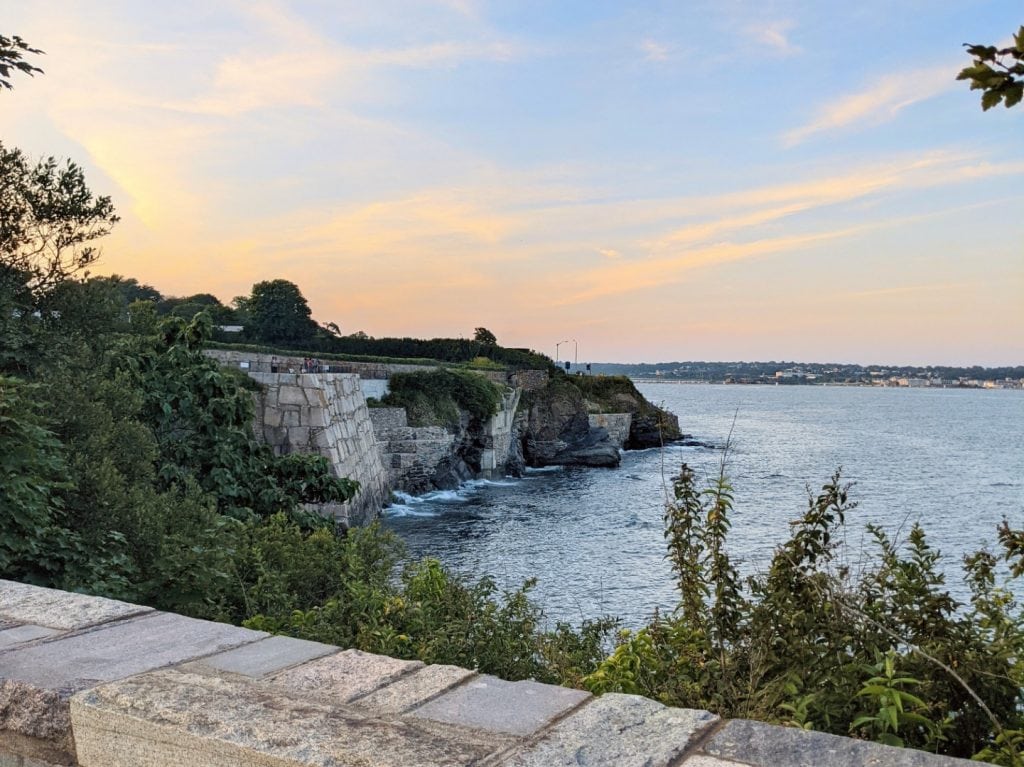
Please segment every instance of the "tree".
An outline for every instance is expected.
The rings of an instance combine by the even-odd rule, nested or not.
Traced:
[[[963,69],[957,76],[957,80],[971,80],[971,90],[983,90],[981,101],[983,110],[987,110],[1001,102],[1008,108],[1020,103],[1024,95],[1024,25],[1022,25],[1014,36],[1014,44],[1005,48],[973,44],[964,44],[968,52],[974,59],[972,65]]]
[[[487,346],[493,346],[497,345],[497,340],[495,335],[487,329],[483,327],[479,327],[475,329],[474,340]]]
[[[37,294],[47,293],[60,283],[94,263],[101,253],[91,242],[109,233],[119,219],[109,196],[95,197],[86,184],[81,168],[70,161],[61,164],[53,157],[43,159],[33,165],[19,149],[6,149],[0,142],[0,267],[24,274],[30,289]]]
[[[247,329],[256,339],[269,343],[300,344],[313,338],[317,331],[317,325],[311,318],[311,310],[296,284],[283,279],[255,283],[249,298],[240,307],[248,314]]]
[[[37,54],[44,54],[41,50],[30,47],[23,39],[16,35],[10,38],[0,35],[0,88],[12,89],[10,78],[12,72],[17,71],[32,76],[36,73],[43,73],[42,69],[31,65],[23,60],[26,53]]]

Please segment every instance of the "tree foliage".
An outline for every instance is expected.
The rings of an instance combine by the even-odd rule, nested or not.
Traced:
[[[494,333],[483,327],[477,327],[474,332],[474,336],[473,340],[487,347],[496,346],[497,344],[497,339]]]
[[[0,90],[13,88],[10,78],[15,71],[32,76],[36,73],[43,73],[43,70],[25,61],[25,54],[33,54],[40,55],[44,52],[32,47],[16,34],[10,38],[0,34]]]
[[[971,90],[982,90],[981,105],[986,111],[1002,102],[1008,108],[1018,105],[1024,97],[1024,25],[1022,25],[1013,37],[1013,44],[1004,48],[989,45],[965,44],[968,53],[973,59],[973,63],[959,72],[957,79],[970,81]]]
[[[107,234],[118,220],[111,199],[106,196],[94,196],[87,186],[81,168],[70,161],[61,164],[52,156],[32,164],[19,149],[6,149],[0,142],[0,244],[0,268],[26,275],[31,289],[36,292],[46,292],[93,264],[100,255],[93,242]]]
[[[250,295],[239,308],[245,313],[248,336],[272,344],[301,344],[310,340],[317,334],[318,327],[311,317],[311,311],[306,300],[297,285],[284,279],[275,279],[254,284]]]

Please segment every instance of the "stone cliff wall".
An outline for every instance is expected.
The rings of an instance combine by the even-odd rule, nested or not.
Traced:
[[[254,765],[281,767],[402,767],[409,765],[524,767],[741,767],[970,767],[978,763],[819,733],[743,720],[725,721],[707,711],[668,707],[643,697],[610,693],[597,698],[584,691],[529,681],[509,682],[468,669],[403,660],[156,611],[143,606],[0,580],[0,765],[7,767],[246,767]]]
[[[441,487],[450,489],[462,481],[479,477],[489,478],[506,475],[514,444],[514,422],[521,391],[511,390],[504,395],[499,411],[483,424],[464,422],[455,433],[439,426],[412,427],[408,425],[405,411],[401,408],[371,408],[369,412],[379,447],[382,465],[387,469],[391,488],[413,494],[422,493]]]
[[[249,375],[264,387],[257,397],[255,430],[279,454],[298,453],[319,453],[329,458],[336,476],[352,478],[360,483],[360,491],[353,500],[343,505],[333,504],[327,509],[344,526],[365,524],[377,516],[391,490],[387,471],[381,463],[374,431],[357,376],[331,373],[311,374],[263,373],[250,371]]]
[[[388,481],[391,488],[410,494],[418,494],[435,489],[434,479],[440,465],[454,454],[456,439],[454,434],[441,427],[412,427],[383,422],[377,414],[378,409],[374,408],[369,412],[374,421],[381,462],[388,473]]]

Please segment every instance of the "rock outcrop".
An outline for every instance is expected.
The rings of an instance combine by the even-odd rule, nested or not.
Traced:
[[[600,467],[614,467],[620,464],[619,451],[604,428],[591,428],[582,393],[570,381],[556,379],[543,389],[531,393],[519,415],[518,424],[525,463],[530,466],[567,465],[580,465]]]
[[[657,447],[677,441],[682,437],[677,416],[649,402],[639,391],[631,380],[624,376],[600,376],[596,377],[581,377],[570,379],[583,393],[588,412],[592,414],[631,414],[632,418],[623,446],[627,450]]]

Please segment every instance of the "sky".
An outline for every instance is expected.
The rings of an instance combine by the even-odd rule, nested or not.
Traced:
[[[227,303],[260,280],[286,278],[298,284],[318,320],[375,336],[468,336],[484,325],[506,346],[530,347],[553,356],[561,340],[590,361],[783,360],[896,364],[1024,365],[1024,105],[981,112],[979,95],[954,77],[969,61],[963,43],[1005,44],[1024,20],[1021,0],[933,0],[641,2],[503,0],[241,1],[37,0],[5,7],[0,33],[20,36],[47,54],[33,61],[46,71],[0,94],[0,140],[31,155],[67,157],[82,166],[93,191],[112,196],[121,218],[94,273],[132,276],[170,296],[210,291]]]

